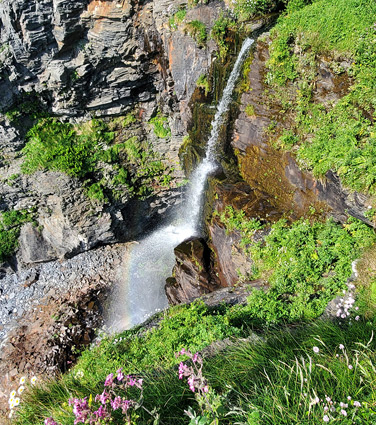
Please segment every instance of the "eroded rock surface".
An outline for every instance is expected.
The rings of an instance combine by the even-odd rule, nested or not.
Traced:
[[[176,264],[173,270],[173,277],[168,278],[165,288],[168,299],[171,304],[185,303],[190,302],[204,294],[211,292],[220,287],[219,283],[215,276],[210,274],[210,252],[204,240],[199,238],[191,238],[177,246],[174,251],[176,259]]]
[[[293,156],[289,153],[278,150],[272,147],[273,136],[268,131],[271,125],[275,126],[273,133],[278,136],[283,128],[288,128],[293,122],[293,116],[289,116],[277,102],[271,102],[274,93],[265,94],[266,62],[269,56],[268,49],[268,39],[257,43],[249,75],[250,86],[252,90],[242,95],[240,113],[235,123],[235,131],[232,145],[238,154],[239,164],[242,177],[256,193],[266,195],[267,201],[274,209],[290,214],[293,219],[305,214],[311,206],[318,211],[325,210],[342,222],[350,215],[370,223],[364,216],[368,203],[365,195],[345,189],[341,184],[338,177],[332,172],[327,173],[324,180],[315,179],[311,173],[301,170]],[[345,94],[349,86],[349,81],[347,77],[334,75],[324,60],[320,64],[314,94],[314,98],[324,104],[333,100],[337,100]],[[248,116],[244,110],[248,105],[254,112],[252,116]],[[290,90],[290,86],[285,89]]]

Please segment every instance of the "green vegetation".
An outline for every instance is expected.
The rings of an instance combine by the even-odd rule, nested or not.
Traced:
[[[205,45],[207,38],[207,32],[205,24],[198,20],[194,20],[189,22],[186,24],[186,29],[187,31],[190,35],[196,41],[199,46],[205,46]]]
[[[255,110],[253,105],[248,105],[245,107],[245,111],[246,115],[250,117],[254,117],[255,115]]]
[[[91,129],[79,135],[72,124],[67,123],[63,123],[54,118],[47,118],[41,120],[28,132],[27,137],[28,142],[22,152],[24,156],[24,162],[22,168],[23,173],[32,173],[36,171],[45,169],[49,170],[60,171],[72,176],[83,178],[89,174],[94,172],[98,162],[102,153],[102,145],[107,145],[112,142],[114,138],[114,134],[107,131],[103,122],[95,120],[93,120]]]
[[[181,8],[183,9],[179,9],[169,20],[169,24],[170,28],[176,30],[180,24],[184,21],[187,11],[185,8]]]
[[[60,378],[53,379],[31,389],[21,404],[16,421],[18,425],[40,424],[44,418],[51,416],[62,425],[72,425],[72,411],[66,401],[71,397],[91,397],[102,392],[105,378],[122,366],[124,374],[132,374],[144,380],[143,405],[149,412],[157,408],[162,423],[174,424],[191,423],[184,413],[190,407],[198,412],[202,420],[215,414],[223,424],[245,423],[250,424],[321,424],[326,413],[333,422],[369,424],[375,419],[374,406],[376,402],[375,348],[376,264],[374,231],[352,218],[343,227],[330,220],[324,222],[311,222],[302,219],[290,225],[283,219],[272,225],[264,243],[255,242],[254,235],[260,230],[265,234],[266,226],[253,219],[248,220],[242,212],[229,207],[219,217],[229,231],[240,231],[243,249],[251,255],[255,265],[251,273],[268,281],[270,288],[265,291],[253,290],[246,305],[207,307],[200,301],[171,308],[158,316],[162,319],[157,326],[147,330],[140,327],[103,339],[100,343],[83,352],[76,366]],[[208,400],[203,404],[178,377],[176,352],[186,348],[194,352],[224,338],[231,338],[233,344],[223,353],[218,353],[204,362],[203,373],[209,384]],[[370,247],[359,266],[359,270],[367,270],[369,278],[359,283],[360,287],[357,304],[350,306],[345,319],[330,321],[319,320],[312,324],[296,324],[297,320],[313,319],[321,314],[327,302],[346,286],[347,279],[351,273],[351,263],[363,247]],[[152,418],[145,410],[137,409],[137,423],[152,423]],[[251,329],[264,329],[259,339]],[[347,404],[345,420],[340,403]],[[335,402],[334,410],[326,411],[325,406],[331,407],[330,401]],[[292,328],[280,323],[295,322]],[[273,323],[281,325],[275,330],[269,325]],[[113,423],[121,425],[120,415]]]
[[[237,26],[236,25],[235,21],[221,13],[220,17],[216,20],[212,28],[211,32],[211,36],[217,44],[219,48],[219,56],[223,61],[228,53],[229,47],[227,38],[230,30]]]
[[[170,136],[171,134],[171,130],[168,125],[167,120],[168,119],[164,116],[159,112],[157,112],[159,113],[148,122],[153,125],[155,135],[159,138],[166,138]]]
[[[351,217],[343,227],[330,220],[323,222],[317,222],[301,219],[289,225],[286,220],[281,220],[271,226],[269,234],[265,237],[265,241],[256,243],[252,241],[255,230],[262,228],[261,224],[254,219],[247,220],[242,212],[237,212],[229,206],[220,218],[229,231],[238,230],[241,235],[241,245],[254,261],[253,269],[249,271],[249,279],[262,278],[268,285],[268,290],[253,291],[248,300],[248,306],[240,311],[239,318],[245,321],[247,316],[260,319],[260,323],[277,323],[283,321],[311,320],[322,314],[329,301],[342,290],[346,288],[346,282],[352,273],[351,264],[359,255],[362,249],[369,247],[376,241],[374,231],[361,222]]]
[[[151,149],[147,142],[139,142],[136,136],[122,142],[116,141],[114,132],[109,131],[108,127],[104,122],[96,120],[77,126],[59,121],[55,118],[45,118],[37,122],[29,131],[27,135],[28,142],[22,151],[24,158],[22,169],[23,173],[32,173],[38,170],[60,171],[83,180],[89,197],[100,202],[106,202],[108,197],[117,198],[119,193],[127,189],[129,194],[144,197],[151,193],[153,186],[164,180],[165,168],[162,163]],[[136,120],[133,115],[129,114],[115,124],[125,128],[132,124]],[[169,132],[162,126],[164,135]],[[156,123],[156,127],[160,124]]]
[[[289,81],[295,87],[295,96],[287,99],[283,93],[283,108],[293,110],[296,114],[296,129],[294,138],[290,138],[288,143],[282,139],[282,146],[287,149],[298,145],[297,156],[301,163],[313,171],[316,176],[323,176],[330,169],[336,171],[344,184],[350,188],[376,193],[376,169],[372,160],[376,152],[376,127],[372,117],[376,104],[376,29],[374,25],[376,13],[376,4],[367,0],[319,0],[304,8],[288,7],[288,13],[281,18],[272,32],[272,43],[270,49],[269,71],[267,79],[269,84],[282,92]],[[339,101],[326,104],[318,104],[314,98],[314,91],[318,64],[321,57],[330,58],[330,65],[332,72],[352,85]]]
[[[210,85],[207,76],[203,74],[201,74],[198,79],[196,83],[197,86],[205,91],[205,96],[207,96],[209,94],[210,90]]]
[[[15,251],[18,245],[18,239],[20,232],[21,227],[23,223],[29,222],[33,220],[33,214],[31,211],[23,210],[13,210],[0,213],[0,263],[1,263],[8,259]]]
[[[249,332],[253,337],[249,340],[238,340],[224,352],[204,361],[203,372],[210,389],[208,396],[211,403],[216,400],[221,408],[217,410],[223,424],[245,423],[250,424],[321,424],[326,411],[325,405],[331,407],[330,401],[335,402],[334,409],[327,413],[341,424],[369,424],[376,418],[373,409],[376,401],[375,372],[373,365],[376,359],[373,321],[351,319],[345,323],[320,321],[310,326],[284,327],[264,333],[262,339]],[[185,347],[191,347],[193,351],[220,336],[228,335],[224,319],[219,313],[209,316],[207,310],[201,303],[195,303],[190,307],[176,307],[162,320],[160,330],[155,329],[139,335],[136,330],[126,332],[110,339],[105,339],[99,346],[85,352],[77,365],[61,378],[35,387],[25,397],[16,420],[17,425],[41,424],[45,417],[52,416],[60,423],[65,425],[72,424],[72,412],[67,403],[69,397],[82,397],[102,391],[105,377],[122,366],[124,373],[132,372],[135,376],[144,380],[143,404],[149,411],[158,408],[162,423],[174,424],[191,423],[184,413],[191,405],[196,411],[200,411],[193,393],[189,391],[186,382],[179,381],[176,365],[180,360],[172,355]],[[140,409],[138,423],[142,424],[151,423],[150,415]],[[349,421],[342,416],[340,403],[345,403]],[[115,425],[125,423],[115,420]]]

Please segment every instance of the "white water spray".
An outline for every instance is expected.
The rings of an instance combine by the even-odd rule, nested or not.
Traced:
[[[129,253],[124,269],[124,276],[125,283],[117,297],[113,309],[116,316],[112,321],[111,327],[117,330],[127,329],[142,322],[155,312],[164,308],[168,305],[164,289],[166,278],[170,276],[175,261],[174,248],[185,240],[198,234],[199,230],[200,214],[205,186],[208,175],[216,169],[215,147],[224,118],[232,100],[232,95],[235,85],[240,73],[241,67],[254,40],[246,39],[243,44],[220,101],[212,125],[211,134],[207,144],[206,156],[191,176],[191,183],[186,200],[182,205],[182,209],[172,224],[161,227],[139,242],[133,245]]]

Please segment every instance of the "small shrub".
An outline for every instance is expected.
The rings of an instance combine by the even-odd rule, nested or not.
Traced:
[[[176,30],[180,24],[184,21],[187,11],[185,8],[181,8],[183,9],[178,10],[173,16],[169,18],[169,25],[171,29],[175,29]]]
[[[193,20],[195,21],[191,21],[186,24],[186,29],[188,32],[195,40],[199,46],[205,46],[205,45],[207,38],[207,32],[205,24],[198,20]]]
[[[170,136],[171,134],[171,130],[168,125],[167,122],[167,118],[165,117],[159,112],[156,116],[151,119],[150,119],[149,123],[153,125],[155,135],[159,138],[166,138]]]
[[[229,47],[227,42],[227,38],[230,28],[236,27],[236,23],[230,18],[226,16],[222,13],[219,18],[215,22],[211,31],[211,36],[217,44],[219,48],[219,55],[222,60],[226,57]]]
[[[0,263],[1,263],[8,259],[15,251],[18,245],[18,239],[20,232],[21,227],[23,223],[30,222],[32,221],[34,216],[33,212],[25,210],[13,210],[11,211],[3,212],[0,216]]]
[[[255,110],[253,105],[247,105],[245,109],[245,112],[248,117],[254,117],[255,115]]]
[[[202,74],[201,74],[196,83],[197,86],[205,91],[205,96],[207,96],[210,91],[210,87],[208,79],[206,75]]]

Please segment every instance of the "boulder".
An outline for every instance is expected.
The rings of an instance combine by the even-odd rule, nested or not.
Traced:
[[[200,238],[191,238],[177,246],[174,251],[176,258],[176,264],[173,270],[173,277],[168,278],[165,288],[168,300],[172,304],[176,304],[189,302],[202,295],[213,291],[219,287],[217,279],[210,274],[210,252],[204,240]]]

